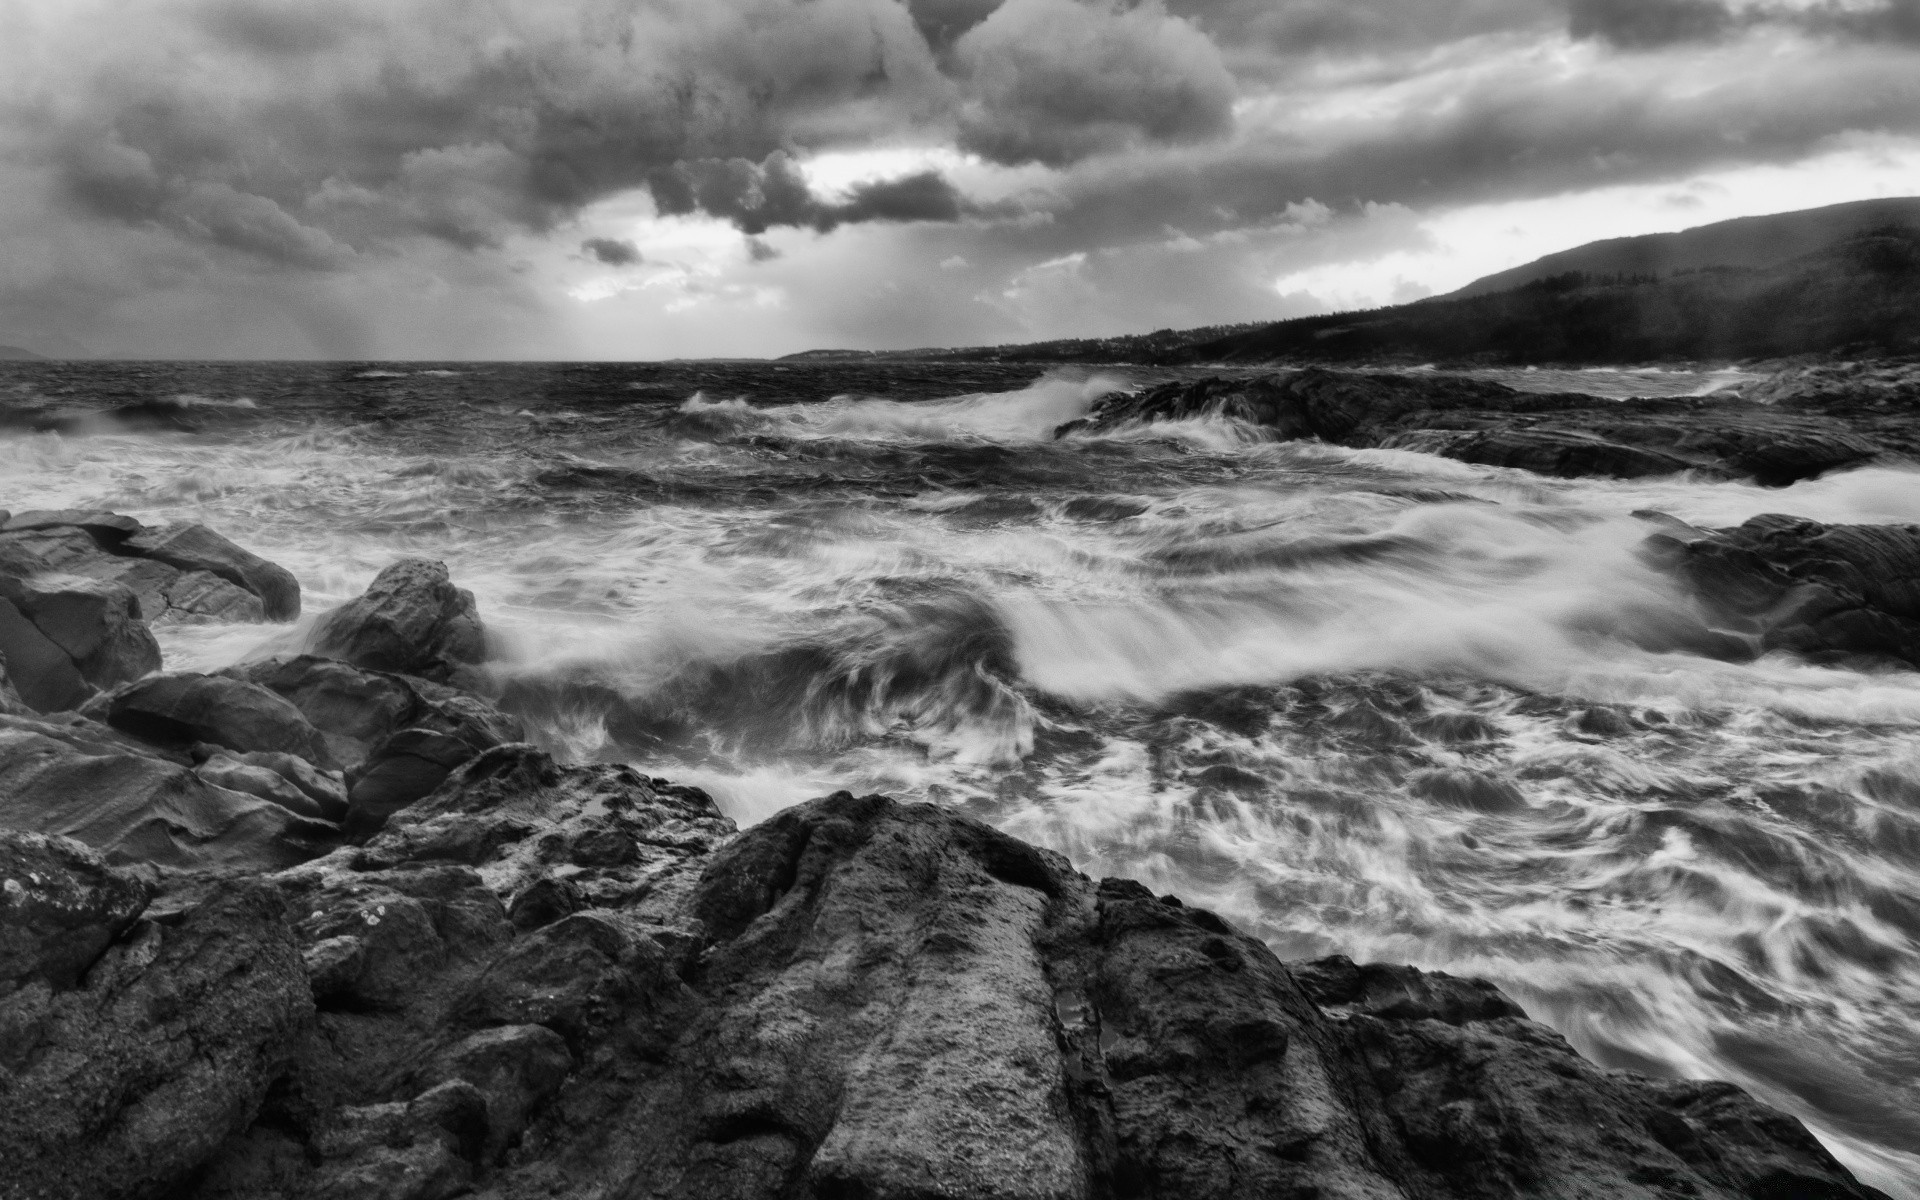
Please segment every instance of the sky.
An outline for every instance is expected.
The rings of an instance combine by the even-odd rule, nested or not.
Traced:
[[[190,358],[649,359],[998,343],[1257,321],[1412,300],[1595,238],[1678,229],[1731,217],[1920,192],[1920,0],[0,0],[0,341],[51,353]]]

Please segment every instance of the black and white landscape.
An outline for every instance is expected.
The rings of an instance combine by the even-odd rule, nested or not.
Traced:
[[[1876,2],[787,0],[520,3],[0,2],[0,1032],[0,1198],[696,1198],[1717,1197],[1920,1198],[1920,8]]]

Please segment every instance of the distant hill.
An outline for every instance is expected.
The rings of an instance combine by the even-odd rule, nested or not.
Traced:
[[[1421,362],[1511,364],[1553,363],[1586,364],[1757,359],[1843,351],[1859,355],[1920,352],[1920,226],[1891,226],[1862,232],[1765,269],[1720,266],[1678,271],[1670,275],[1563,273],[1501,292],[1283,322],[1184,346],[1161,362]]]
[[[889,352],[813,351],[793,359],[880,359],[963,362],[1195,364],[1213,362],[1442,362],[1458,364],[1621,364],[1656,361],[1753,359],[1836,352],[1913,353],[1920,349],[1920,280],[1914,265],[1920,242],[1920,197],[1865,201],[1722,222],[1676,233],[1598,241],[1478,280],[1456,292],[1394,307],[1289,320],[1050,342]]]
[[[1672,275],[1679,272],[1717,267],[1769,268],[1813,252],[1866,230],[1900,225],[1920,227],[1920,196],[1859,201],[1785,213],[1726,220],[1677,232],[1600,240],[1550,255],[1524,265],[1483,277],[1438,299],[1453,299],[1490,294],[1575,272],[1592,276]]]
[[[45,357],[25,348],[11,345],[0,345],[0,361],[45,361]]]

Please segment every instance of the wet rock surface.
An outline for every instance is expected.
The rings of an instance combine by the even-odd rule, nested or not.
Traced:
[[[287,656],[208,675],[154,675],[93,701],[86,714],[0,714],[0,831],[0,898],[0,1196],[217,1198],[618,1196],[779,1198],[1434,1197],[1870,1197],[1803,1127],[1730,1086],[1601,1072],[1487,982],[1337,958],[1288,965],[1217,917],[1125,880],[1088,880],[1063,859],[947,809],[837,792],[739,832],[704,793],[618,765],[559,765],[481,696],[381,665],[406,641],[405,666],[461,679],[485,642],[470,604],[435,564],[400,564],[330,624],[327,645],[372,661]],[[1901,542],[1874,531],[1786,528],[1765,519],[1745,533],[1664,527],[1673,556],[1725,541],[1798,589],[1842,590],[1890,618],[1911,610]],[[1435,802],[1498,812],[1515,800],[1495,778],[1449,769],[1420,781]],[[1260,787],[1259,777],[1221,769],[1210,784],[1226,792]],[[1772,574],[1727,595],[1771,597]],[[1612,712],[1583,716],[1604,737]]]
[[[485,640],[472,593],[454,586],[443,563],[407,558],[382,570],[362,596],[323,615],[310,634],[308,646],[312,653],[363,668],[413,675],[445,684],[485,658]]]
[[[1720,625],[1749,639],[1758,651],[1784,650],[1816,662],[1901,665],[1920,668],[1920,525],[1830,525],[1790,516],[1766,513],[1733,528],[1712,531],[1692,529],[1671,521],[1648,539],[1647,554],[1685,580]]]
[[[1487,983],[1336,958],[1289,966],[1215,916],[1123,880],[1090,881],[1059,857],[942,808],[836,793],[738,833],[703,794],[620,767],[562,767],[531,746],[505,745],[478,756],[367,842],[241,885],[176,878],[154,908],[172,915],[135,924],[63,1002],[99,1012],[109,989],[155,989],[232,970],[207,945],[165,956],[196,930],[227,922],[231,945],[263,943],[267,961],[222,1000],[219,1047],[196,1099],[231,1087],[233,1102],[194,1134],[164,1144],[95,1132],[99,1149],[81,1168],[36,1149],[34,1182],[48,1195],[308,1196],[1089,1197],[1868,1196],[1801,1127],[1724,1084],[1660,1082],[1597,1070]],[[19,1086],[0,1093],[0,1120],[53,1148],[52,1109],[22,1110]],[[143,1078],[168,1080],[179,1010],[161,1005]],[[61,1085],[70,1108],[87,1088],[122,1098],[117,1065],[101,1064]],[[36,1046],[82,1034],[35,1015]],[[128,1029],[116,1015],[79,1052]]]
[[[11,516],[0,528],[0,575],[22,580],[53,573],[75,575],[127,588],[138,599],[138,616],[147,622],[286,621],[299,615],[299,587],[292,574],[199,524],[177,524],[150,529],[131,518],[107,512],[63,510],[25,512]]]
[[[1349,447],[1411,449],[1484,465],[1519,468],[1552,476],[1642,477],[1689,470],[1777,485],[1875,461],[1908,461],[1920,453],[1920,437],[1897,387],[1876,381],[1840,383],[1818,375],[1754,398],[1739,394],[1664,399],[1600,400],[1588,395],[1523,393],[1494,382],[1451,375],[1372,374],[1311,368],[1249,379],[1215,377],[1107,397],[1088,418],[1061,427],[1057,435],[1213,415],[1231,417],[1269,428],[1281,440],[1316,439]]]
[[[0,1000],[0,1149],[5,1165],[0,1191],[9,1196],[122,1198],[167,1195],[191,1177],[226,1140],[248,1128],[312,1017],[312,1000],[279,893],[265,882],[243,881],[216,885],[204,899],[167,921],[142,920],[92,964],[80,986],[59,990],[37,981]]]

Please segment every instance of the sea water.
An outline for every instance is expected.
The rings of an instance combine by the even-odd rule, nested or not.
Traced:
[[[115,509],[149,522],[200,520],[298,575],[310,615],[350,598],[397,556],[438,558],[473,592],[500,648],[495,681],[544,746],[571,761],[618,760],[704,788],[742,825],[841,787],[951,806],[1070,856],[1089,875],[1123,874],[1224,914],[1289,958],[1338,953],[1490,978],[1601,1065],[1654,1075],[1729,1078],[1802,1119],[1865,1180],[1910,1200],[1920,1185],[1920,674],[1815,667],[1782,655],[1734,665],[1676,650],[1697,615],[1688,596],[1641,554],[1644,509],[1715,527],[1774,511],[1831,522],[1920,522],[1920,475],[1874,467],[1773,489],[1705,479],[1560,480],[1411,453],[1271,441],[1262,430],[1219,418],[1055,439],[1102,396],[1161,374],[1003,366],[691,363],[647,365],[31,365],[3,369],[0,505]],[[201,625],[158,630],[170,669],[207,669],[298,645],[299,628]],[[1516,386],[1612,395],[1701,393],[1730,377],[1682,372],[1514,372]]]

